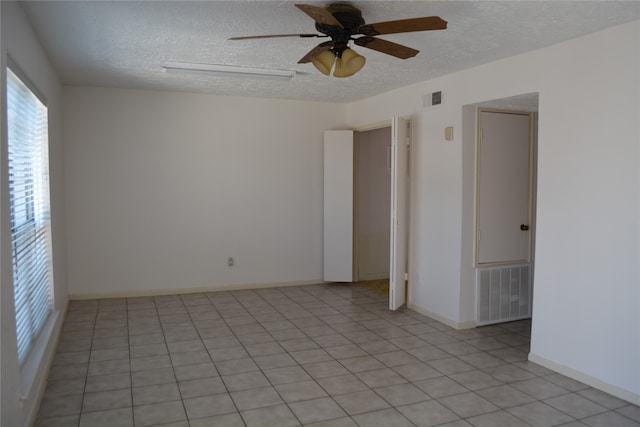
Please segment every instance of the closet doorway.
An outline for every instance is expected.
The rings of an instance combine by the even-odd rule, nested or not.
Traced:
[[[410,124],[408,120],[400,118],[392,118],[391,126],[385,125],[357,131],[325,131],[324,140],[324,280],[328,282],[356,282],[364,280],[382,280],[389,277],[389,307],[394,311],[406,303],[408,239],[408,207]]]
[[[354,212],[355,220],[354,245],[355,249],[354,264],[354,280],[377,292],[388,294],[390,265],[389,261],[390,253],[390,229],[391,213],[389,207],[391,203],[391,126],[356,133],[355,158],[355,195]]]

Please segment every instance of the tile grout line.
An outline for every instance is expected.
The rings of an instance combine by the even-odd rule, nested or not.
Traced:
[[[274,363],[274,367],[269,367],[268,360],[257,362],[261,356],[286,355],[291,359],[292,367],[298,368],[309,377],[304,380],[317,387],[336,405],[345,413],[345,417],[355,422],[354,417],[373,413],[385,409],[375,409],[352,415],[337,401],[336,397],[361,391],[372,392],[383,402],[409,422],[412,423],[399,408],[416,404],[412,403],[392,405],[392,394],[381,394],[376,390],[395,386],[394,384],[377,386],[373,383],[364,383],[358,375],[384,369],[397,375],[404,381],[400,384],[408,384],[420,390],[428,400],[422,400],[417,403],[434,401],[446,408],[453,414],[464,420],[474,417],[504,413],[524,422],[524,419],[509,411],[513,409],[533,404],[539,404],[571,420],[578,420],[605,414],[612,413],[636,423],[617,410],[634,406],[621,401],[620,406],[612,407],[600,402],[594,394],[581,395],[581,391],[598,390],[587,386],[569,383],[566,378],[552,371],[542,371],[525,359],[518,359],[519,353],[526,352],[527,344],[523,342],[530,339],[530,322],[488,326],[486,330],[460,331],[438,327],[437,322],[423,316],[417,317],[411,313],[390,314],[382,310],[380,302],[352,289],[341,292],[328,286],[305,289],[287,289],[291,292],[283,292],[283,288],[275,288],[273,292],[260,292],[261,290],[215,293],[223,298],[215,299],[212,292],[199,294],[207,303],[200,304],[197,298],[190,299],[192,294],[175,294],[181,311],[172,312],[171,301],[167,300],[167,308],[157,297],[149,297],[148,303],[153,302],[154,316],[158,323],[157,328],[162,335],[162,344],[165,348],[186,421],[190,422],[183,394],[174,364],[175,354],[188,352],[178,350],[172,351],[166,335],[169,330],[179,331],[181,325],[194,330],[199,344],[204,350],[217,375],[226,392],[220,392],[214,394],[226,394],[233,404],[236,415],[244,420],[242,414],[213,358],[213,348],[208,348],[204,341],[209,319],[216,321],[211,323],[211,328],[216,329],[216,323],[227,328],[231,336],[237,343],[230,347],[237,347],[245,353],[242,357],[253,362],[256,370],[238,372],[259,372],[266,380],[265,386],[275,391],[281,402],[277,404],[286,406],[297,422],[301,423],[302,419],[293,411],[291,404],[312,400],[320,397],[288,402],[284,398],[283,394],[266,374],[270,370],[279,368],[280,363]],[[120,313],[118,309],[100,305],[103,300],[95,300],[95,307],[85,312],[92,313],[92,327],[87,329],[89,339],[87,367],[83,377],[84,381],[77,422],[73,421],[76,427],[82,425],[82,415],[93,413],[84,411],[85,400],[90,393],[91,368],[94,363],[120,360],[118,354],[110,354],[107,344],[112,342],[120,348],[117,331],[114,315],[104,314],[109,312]],[[533,383],[522,390],[515,386],[518,392],[532,399],[531,402],[505,406],[498,403],[499,396],[485,398],[480,392],[496,387],[508,387],[534,380],[546,381],[562,393],[538,398],[543,395],[536,391]],[[290,340],[286,338],[275,338],[286,334],[277,334],[281,330],[297,331],[303,337],[315,346],[312,349],[320,350],[327,354],[328,360],[311,362],[293,357],[293,353],[304,350],[289,350],[281,344]],[[449,407],[440,400],[450,397],[458,396],[468,393],[493,404],[497,409],[464,418],[457,412],[459,405]],[[131,412],[131,421],[135,423],[134,389],[131,327],[133,300],[123,298],[126,335],[126,348],[128,352],[129,385]],[[460,391],[437,398],[416,385],[418,381],[425,381],[437,378],[445,378],[469,391]],[[329,389],[320,384],[323,379],[335,377],[348,374],[364,384],[364,389],[351,392],[329,393]],[[407,377],[395,368],[420,363],[438,372],[438,377],[429,377],[419,380],[410,377],[409,370],[405,370]],[[70,353],[61,360],[62,366],[76,366],[75,348],[74,341],[81,342],[84,329],[78,329],[76,338],[73,330],[64,335],[65,339],[71,339],[70,352],[60,352],[56,350],[57,354]],[[382,366],[353,373],[343,361],[357,357],[368,357],[378,362]],[[426,361],[411,351],[429,346],[448,355]],[[233,311],[224,310],[224,305],[229,303],[227,297],[242,310],[237,317],[246,316],[250,323],[231,324],[227,322],[235,317]],[[404,338],[394,335],[403,331],[409,334],[406,338],[424,341],[424,345],[415,348],[408,340],[409,347],[398,347],[392,340]],[[330,349],[344,345],[350,345],[366,356],[341,357]],[[379,341],[399,348],[395,350],[390,347],[361,347],[367,341],[361,341],[368,332]],[[464,372],[483,374],[496,380],[497,384],[487,386],[483,383],[474,382],[473,377],[464,377]],[[479,367],[484,364],[483,359],[469,359],[469,363],[463,357],[476,354],[494,358],[498,365]],[[458,372],[454,365],[440,363],[435,367],[429,362],[450,359],[452,363],[465,363],[471,369]],[[68,315],[62,324],[76,330],[79,326],[72,320],[87,317],[83,309],[71,319]],[[310,370],[313,364],[337,363],[336,368],[340,367],[338,371],[325,371]],[[497,341],[504,346],[492,349],[493,343],[485,351],[473,343],[483,343],[477,340]],[[599,406],[593,407],[586,404],[579,410],[571,410],[567,402],[580,402],[580,401]],[[402,358],[400,364],[387,364],[395,361],[383,355],[397,351]],[[288,322],[285,329],[269,329],[267,323],[279,321]],[[271,353],[267,347],[261,350],[260,345],[273,343],[278,346],[278,353]],[[599,412],[577,418],[564,411],[568,409],[574,414],[587,413],[599,407]],[[197,357],[179,357],[186,366],[194,365]],[[558,408],[546,402],[565,396],[570,400],[558,400]],[[444,334],[450,337],[453,341],[437,343],[442,340],[436,334]],[[435,328],[438,332],[425,332],[419,325],[423,325]],[[261,331],[251,332],[251,327],[242,328],[242,325],[255,325],[260,327]],[[196,313],[204,313],[213,312],[217,317],[213,320],[204,314],[202,318]],[[294,316],[301,315],[306,317],[286,317],[290,307],[294,307]],[[254,334],[264,334],[265,339],[270,338],[269,342],[263,344],[260,336],[247,337]],[[151,330],[157,326],[139,325],[138,333],[144,329]],[[263,407],[248,409],[244,411],[268,408],[274,405],[268,405]],[[145,305],[142,301],[136,309],[145,310]],[[109,371],[111,366],[107,363],[100,367]],[[287,300],[278,304],[278,295]],[[427,338],[428,334],[433,334],[434,343]],[[207,310],[195,307],[207,304]],[[213,336],[206,339],[215,341],[219,336]],[[297,380],[282,384],[294,384],[302,381]],[[347,335],[352,336],[358,340],[353,342]],[[527,412],[515,411],[526,416]],[[245,390],[257,390],[253,386]],[[334,328],[343,324],[348,327]],[[395,333],[391,328],[399,328]],[[344,340],[350,344],[339,343]],[[282,320],[277,320],[276,313]],[[107,381],[106,374],[101,373]],[[473,333],[481,335],[473,337]],[[99,330],[101,337],[97,337]],[[187,315],[181,320],[183,314]],[[565,386],[571,386],[568,390]]]

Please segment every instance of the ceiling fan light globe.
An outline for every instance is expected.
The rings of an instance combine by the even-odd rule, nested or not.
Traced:
[[[333,66],[336,61],[336,55],[331,51],[328,50],[323,52],[312,60],[312,64],[323,74],[328,76],[330,73]]]
[[[336,63],[336,67],[334,73],[334,77],[341,78],[352,76],[363,68],[366,62],[366,59],[353,50],[348,48],[342,52],[341,57],[337,59]]]

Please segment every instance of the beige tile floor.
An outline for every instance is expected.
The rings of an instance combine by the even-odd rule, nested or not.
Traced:
[[[640,408],[527,361],[530,330],[529,320],[460,331],[406,309],[390,313],[385,298],[353,285],[316,285],[237,291],[71,302],[38,416],[37,426],[127,427],[156,426],[174,427],[233,426],[350,426],[373,427],[432,426],[640,426]]]

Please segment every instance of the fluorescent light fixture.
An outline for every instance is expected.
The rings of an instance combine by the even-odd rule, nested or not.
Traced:
[[[271,69],[224,65],[187,63],[179,62],[170,62],[162,65],[166,72],[171,73],[191,75],[249,78],[267,80],[282,80],[286,81],[291,79],[296,76],[296,71],[292,70],[287,70]]]

